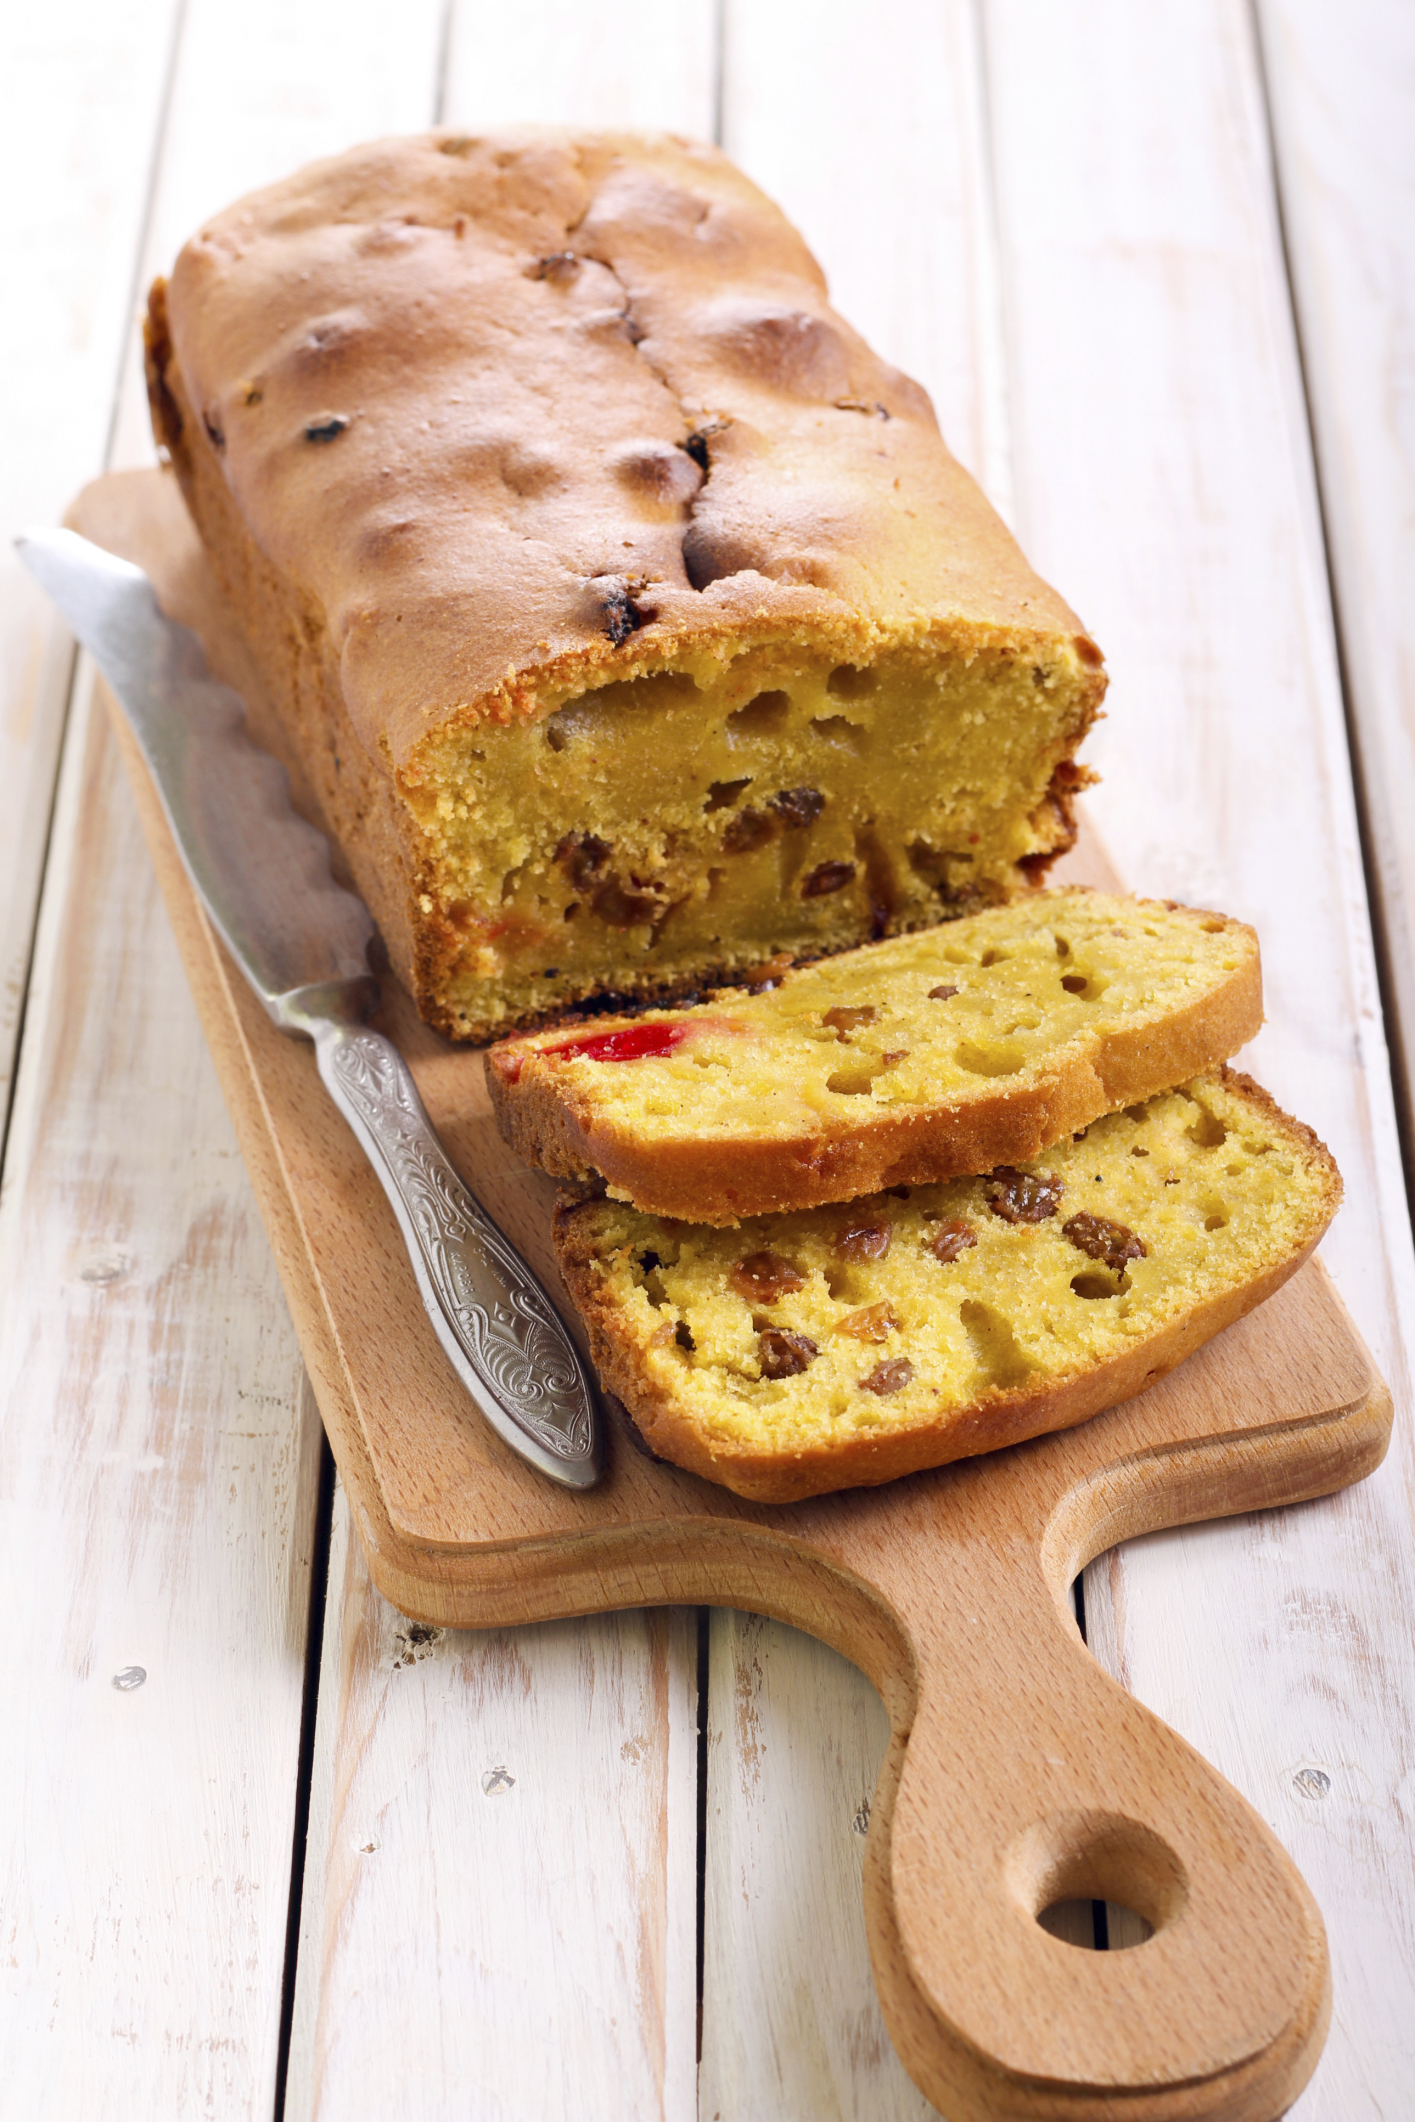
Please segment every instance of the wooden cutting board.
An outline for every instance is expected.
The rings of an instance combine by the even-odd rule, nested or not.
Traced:
[[[317,1078],[311,1050],[276,1033],[225,957],[188,886],[146,773],[114,711],[152,853],[375,1583],[405,1614],[439,1625],[487,1627],[667,1601],[735,1605],[807,1628],[860,1665],[885,1698],[893,1733],[871,1812],[864,1895],[875,1974],[889,2030],[913,2078],[952,2118],[1266,2122],[1284,2111],[1316,2064],[1331,2005],[1322,1919],[1300,1876],[1257,1814],[1196,1753],[1100,1670],[1072,1619],[1070,1585],[1085,1562],[1119,1540],[1165,1526],[1324,1495],[1377,1466],[1389,1438],[1391,1399],[1323,1271],[1313,1262],[1268,1303],[1138,1398],[1071,1431],[890,1485],[783,1507],[756,1506],[641,1454],[626,1428],[611,1426],[604,1482],[584,1497],[550,1486],[486,1430],[462,1395],[422,1312],[391,1209]],[[480,1058],[429,1033],[391,981],[385,1017],[450,1152],[481,1199],[564,1305],[548,1235],[553,1187],[510,1157],[491,1122]],[[246,696],[257,736],[283,749],[254,673],[222,614],[171,477],[141,472],[102,479],[75,505],[74,526],[146,566],[171,613],[202,632],[213,667]],[[1095,1897],[1136,1910],[1155,1935],[1132,1951],[1086,1954],[1048,1933],[1035,1918],[1056,1901]]]

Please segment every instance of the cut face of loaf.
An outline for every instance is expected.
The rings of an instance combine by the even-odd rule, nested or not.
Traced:
[[[767,990],[635,1019],[598,1018],[581,1027],[504,1042],[487,1054],[487,1078],[502,1133],[521,1154],[561,1178],[605,1178],[611,1194],[656,1214],[715,1224],[1026,1160],[1059,1137],[1229,1058],[1263,1020],[1257,938],[1243,923],[1170,904],[1071,890],[1033,894],[1014,904],[787,972]]]
[[[422,1011],[452,1036],[478,1038],[542,1020],[594,993],[669,995],[744,972],[779,953],[819,955],[1008,898],[1070,842],[1075,752],[1105,689],[1098,652],[944,447],[925,393],[876,357],[829,307],[821,270],[781,213],[716,151],[672,139],[527,132],[487,139],[445,134],[372,143],[242,202],[206,226],[151,295],[147,348],[154,424],[326,817]]]
[[[1340,1203],[1341,1181],[1328,1151],[1246,1078],[1224,1071],[1104,1118],[1026,1166],[720,1230],[648,1216],[607,1199],[565,1206],[557,1214],[556,1249],[604,1386],[619,1397],[653,1453],[759,1501],[780,1502],[902,1475],[1072,1425],[1142,1389],[1275,1290],[1309,1255]]]

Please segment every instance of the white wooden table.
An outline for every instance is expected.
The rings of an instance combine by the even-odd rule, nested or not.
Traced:
[[[1137,1542],[1093,1564],[1083,1586],[1092,1649],[1245,1791],[1293,1852],[1324,1908],[1334,1956],[1335,2022],[1302,2122],[1415,2117],[1415,1448],[1409,1424],[1415,1281],[1397,1116],[1409,1154],[1415,992],[1415,5],[1403,0],[673,0],[56,0],[6,14],[0,70],[0,278],[6,314],[0,530],[55,518],[85,477],[151,457],[134,320],[141,290],[207,212],[308,159],[379,132],[529,118],[713,133],[799,220],[849,317],[933,392],[948,437],[1109,652],[1111,715],[1088,750],[1106,777],[1091,810],[1127,883],[1236,912],[1262,933],[1270,1013],[1249,1065],[1335,1147],[1349,1195],[1323,1255],[1397,1393],[1397,1436],[1380,1474],[1332,1502]],[[328,1465],[294,1337],[89,673],[7,552],[0,554],[0,1058],[9,1110],[0,1216],[0,1576],[6,1707],[0,1749],[0,2109],[9,2117],[430,2117],[890,2122],[931,2112],[896,2063],[873,2000],[858,1897],[869,1795],[887,1727],[861,1676],[791,1630],[731,1613],[651,1612],[478,1636],[413,1630],[373,1592]]]

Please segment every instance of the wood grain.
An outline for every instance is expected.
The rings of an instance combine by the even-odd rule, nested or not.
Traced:
[[[1337,14],[1313,0],[1261,0],[1257,13],[1274,146],[1353,728],[1355,733],[1386,972],[1407,1138],[1415,1127],[1415,836],[1415,632],[1408,589],[1415,574],[1415,422],[1410,375],[1415,327],[1415,17],[1408,8],[1357,0]]]
[[[870,1831],[867,1906],[882,2006],[910,2073],[931,2096],[985,2117],[1094,2115],[1110,2093],[1155,2116],[1274,2115],[1308,2075],[1326,2025],[1326,1955],[1315,1905],[1260,1821],[1187,1749],[1103,1677],[1077,1638],[1066,1595],[1074,1573],[1099,1548],[1155,1525],[1320,1493],[1370,1470],[1385,1449],[1390,1406],[1340,1308],[1312,1269],[1146,1394],[1079,1429],[893,1485],[782,1510],[755,1506],[628,1450],[619,1436],[600,1488],[580,1497],[543,1482],[470,1415],[419,1306],[392,1214],[300,1047],[277,1033],[229,968],[187,886],[130,740],[124,740],[150,839],[375,1583],[404,1611],[434,1625],[495,1625],[639,1603],[708,1598],[802,1623],[858,1663],[883,1694],[894,1732]],[[436,1041],[389,989],[385,1014],[449,1148],[488,1206],[553,1288],[548,1180],[515,1168],[492,1132],[479,1057]],[[1052,1900],[1101,1895],[1137,1909],[1157,1930],[1148,1952],[1090,1965],[1034,1922]],[[142,475],[92,494],[78,519],[91,521],[115,495],[134,510],[135,544],[166,595],[200,586],[180,550],[170,480]],[[1252,1908],[1263,1912],[1263,1944],[1248,1935]]]
[[[436,1655],[390,1677],[390,1646],[407,1626],[373,1587],[340,1501],[330,1593],[287,2115],[466,2111],[538,2121],[615,2122],[626,2113],[678,2122],[695,2111],[696,1634],[686,1615],[626,1613],[546,1629],[440,1637]],[[440,119],[458,127],[510,121],[663,125],[704,132],[712,125],[712,9],[530,4],[513,10],[458,6],[449,9]],[[377,1812],[380,1850],[349,1852],[343,1830],[356,1803]],[[389,1967],[399,1970],[397,2013],[370,2014],[367,1999],[387,1994]],[[480,1786],[501,1765],[516,1783]]]
[[[306,162],[382,133],[420,130],[431,122],[436,102],[443,0],[400,0],[395,10],[378,0],[310,0],[298,6],[254,0],[235,19],[225,0],[185,0],[170,102],[157,151],[151,211],[136,265],[135,292],[139,311],[153,276],[169,271],[180,247],[208,217],[255,188],[279,180]],[[140,332],[129,330],[109,461],[114,468],[155,462],[144,380]]]
[[[43,922],[37,946],[1,1224],[0,1572],[14,1715],[0,1756],[6,1977],[3,1988],[4,2107],[17,2115],[269,2114],[274,2099],[319,1428],[302,1406],[300,1356],[103,715],[93,719],[85,680],[72,717]],[[114,1678],[137,1667],[146,1680],[120,1689]]]
[[[373,1588],[341,1487],[336,1499],[287,2117],[377,2115],[381,2122],[457,2113],[551,2122],[616,2122],[623,2116],[677,2120],[694,2112],[696,1752],[693,1617],[682,1610],[473,1634],[415,1626]]]
[[[1113,692],[1093,750],[1105,778],[1093,806],[1125,878],[1138,887],[1213,902],[1255,923],[1263,943],[1269,1022],[1245,1064],[1332,1143],[1347,1181],[1347,1203],[1322,1251],[1405,1411],[1410,1405],[1408,1342],[1415,1287],[1357,838],[1311,458],[1249,13],[1219,1],[1176,11],[1087,3],[1061,18],[1027,0],[991,0],[987,25],[1019,519],[1028,552],[1075,600],[1109,653]],[[1282,1834],[1317,1893],[1332,1938],[1337,2002],[1331,2041],[1299,2115],[1363,2122],[1409,2105],[1403,2030],[1415,2016],[1406,1766],[1415,1752],[1411,1427],[1400,1421],[1396,1448],[1376,1482],[1321,1508],[1137,1543],[1088,1574],[1087,1614],[1118,1675],[1217,1762]]]
[[[1011,448],[980,11],[971,0],[879,0],[866,11],[850,0],[728,0],[724,10],[723,144],[791,214],[826,268],[835,302],[883,354],[926,384],[948,441],[1010,523],[1013,519]],[[730,1672],[730,1697],[774,1704],[770,1767],[731,1717],[719,1722],[711,1773],[719,1807],[707,1845],[707,1935],[703,2012],[704,2113],[750,2122],[777,2100],[783,2113],[862,2113],[918,2098],[892,2051],[874,1999],[855,2005],[852,2073],[829,2070],[829,2049],[797,2050],[773,2030],[800,2027],[802,1965],[835,1996],[866,1955],[864,1930],[839,1877],[829,1957],[818,1949],[819,1930],[754,1958],[760,1981],[747,2009],[734,1970],[740,1956],[751,1955],[749,1910],[759,1901],[789,1904],[807,1888],[777,1853],[793,1849],[799,1817],[835,1822],[856,1809],[858,1773],[820,1733],[856,1729],[870,1691],[856,1673],[788,1628],[717,1613],[712,1618],[712,1673]],[[1088,818],[1068,880],[1118,885]],[[879,1752],[864,1783],[870,1789],[884,1746],[882,1711],[874,1722]]]
[[[706,1878],[703,2054],[699,2085],[700,2113],[724,2121],[761,2114],[767,2099],[773,2115],[852,2122],[918,2122],[936,2110],[907,2075],[887,2034],[874,1992],[859,1905],[873,1794],[891,1732],[880,1696],[862,1673],[826,1645],[780,1623],[730,1611],[713,1614],[708,1694],[708,1866]]]
[[[724,0],[722,145],[797,223],[827,272],[833,303],[880,353],[926,386],[950,446],[1010,522],[1011,472],[978,11],[968,0],[880,0],[865,13],[856,0]]]
[[[6,1809],[5,2108],[16,2113],[269,2115],[276,2091],[319,1436],[294,1337],[103,717],[90,718],[90,673],[77,690],[51,840],[0,1218],[6,1273],[3,1577],[21,1725],[0,1766]],[[392,107],[399,45],[386,16],[378,55],[364,36],[376,9],[254,7],[238,23],[211,5],[119,11],[67,4],[8,25],[2,148],[12,198],[24,201],[0,239],[15,314],[27,323],[6,375],[14,408],[0,470],[7,529],[55,515],[110,448],[152,456],[135,403],[134,297],[169,224],[184,233],[211,204]],[[0,560],[5,700],[0,756],[0,908],[9,967],[24,971],[72,654],[28,587],[14,600],[8,537]],[[126,361],[128,422],[114,412],[120,359]],[[117,1691],[113,1674],[141,1664],[142,1686]],[[169,63],[179,11],[185,37],[170,86]],[[5,997],[7,1040],[23,988]]]
[[[451,0],[441,122],[460,127],[537,124],[675,131],[706,139],[713,138],[717,87],[717,10],[712,0],[679,0],[669,9],[651,0],[523,0],[515,7],[493,7],[480,0]]]
[[[51,6],[18,12],[5,24],[6,62],[0,70],[0,179],[6,199],[23,203],[0,224],[0,274],[7,314],[5,445],[0,454],[0,1114],[8,1105],[73,661],[72,639],[16,558],[11,541],[27,524],[54,521],[77,487],[104,465],[120,358],[128,333],[133,264],[145,216],[148,179],[177,11],[175,4],[155,4],[125,15],[94,0],[58,0]]]

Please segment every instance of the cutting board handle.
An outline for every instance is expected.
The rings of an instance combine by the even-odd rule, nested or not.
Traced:
[[[1065,1585],[1051,1585],[1023,1509],[1008,1532],[993,1507],[977,1538],[959,1540],[959,1497],[927,1569],[900,1552],[898,1572],[870,1571],[902,1630],[913,1671],[911,1728],[896,1731],[875,1799],[866,1869],[866,1906],[878,1984],[891,2033],[914,2078],[954,2122],[1111,2122],[1193,2122],[1212,2116],[1266,2122],[1284,2112],[1316,2064],[1331,2006],[1322,1917],[1295,1867],[1255,1811],[1188,1745],[1105,1674],[1082,1644]],[[1090,1951],[1051,1935],[1036,1918],[1056,1902],[1095,1899],[1131,1908],[1154,1932],[1131,1950]]]

